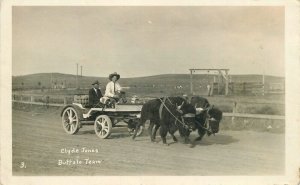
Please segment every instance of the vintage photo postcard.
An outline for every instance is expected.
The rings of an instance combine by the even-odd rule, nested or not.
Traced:
[[[2,185],[31,184],[136,184],[142,185],[159,184],[250,184],[295,185],[300,183],[299,97],[300,41],[299,1],[199,1],[182,2],[178,1],[157,2],[117,1],[67,1],[63,2],[41,1],[2,1],[1,11],[1,181]]]

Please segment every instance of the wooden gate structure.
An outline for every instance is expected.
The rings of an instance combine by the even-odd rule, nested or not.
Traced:
[[[228,95],[229,83],[229,77],[228,72],[229,74],[229,69],[189,69],[190,73],[190,91],[192,95],[194,95],[193,80],[193,74],[197,72],[198,71],[207,71],[209,73],[211,71],[217,71],[218,73],[218,84],[220,84],[223,78],[225,81],[225,95]],[[213,90],[213,87],[212,88]]]

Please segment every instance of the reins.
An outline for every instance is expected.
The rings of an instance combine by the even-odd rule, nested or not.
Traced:
[[[200,122],[196,121],[197,125],[198,125],[203,129],[207,131],[208,133],[212,133],[209,129],[203,126],[202,125]],[[207,121],[206,120],[206,122],[207,122]]]
[[[169,98],[165,97],[164,96],[163,100],[159,99],[161,102],[162,103],[159,109],[159,115],[161,120],[162,114],[162,108],[165,107],[168,112],[175,118],[175,122],[176,126],[178,121],[184,128],[188,129],[189,127],[185,124],[184,119],[184,117],[194,117],[196,116],[191,113],[186,114],[182,116],[181,117],[182,121],[177,118],[170,110],[165,104],[166,99],[168,99],[169,102],[173,105],[174,105],[170,100]]]

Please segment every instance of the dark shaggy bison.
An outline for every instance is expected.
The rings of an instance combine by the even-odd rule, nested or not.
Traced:
[[[180,97],[165,97],[167,98],[162,98],[151,100],[144,104],[141,111],[141,120],[137,127],[138,129],[140,125],[143,125],[148,120],[150,120],[150,124],[148,130],[150,137],[152,142],[154,142],[156,133],[159,127],[161,127],[160,132],[161,137],[164,144],[166,144],[166,136],[169,131],[174,141],[177,142],[177,138],[173,134],[179,129],[182,133],[196,129],[195,121],[195,117],[196,111],[195,107],[188,103],[184,98]],[[189,143],[188,135],[182,137],[185,137],[185,141]],[[136,135],[134,132],[133,139],[134,139]],[[152,130],[155,125],[154,131]]]
[[[193,106],[195,106],[196,110],[196,125],[198,132],[199,136],[195,139],[193,143],[195,143],[195,141],[200,141],[206,133],[209,137],[212,134],[218,133],[220,121],[222,120],[222,111],[215,107],[210,105],[207,99],[202,97],[196,96],[197,97],[192,97],[190,101]],[[184,137],[187,137],[185,136],[190,134],[188,133],[179,133]]]
[[[197,96],[193,96],[192,98],[191,96],[190,103],[191,104],[197,108],[201,108],[204,109],[210,106],[210,105],[207,99],[203,97]]]
[[[164,100],[164,98],[156,98],[158,99],[154,99],[150,100],[144,104],[141,110],[141,118],[140,123],[137,127],[144,123],[148,120],[150,121],[149,128],[148,130],[151,137],[152,135],[152,131],[154,126],[155,126],[155,132],[157,131],[160,126],[160,120],[159,109],[161,105]],[[170,104],[170,102],[173,104],[177,105],[181,105],[183,101],[184,102],[187,102],[184,99],[176,97],[168,97],[167,99]],[[135,133],[133,136],[133,139],[135,139]],[[152,136],[151,139],[153,141],[154,141],[152,138]]]

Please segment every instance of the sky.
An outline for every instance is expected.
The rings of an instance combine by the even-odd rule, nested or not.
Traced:
[[[38,73],[50,73],[54,72],[70,74],[76,74],[76,64],[83,67],[83,75],[104,77],[113,72],[118,72],[123,77],[133,77],[163,74],[188,74],[190,68],[230,68],[229,74],[260,74],[284,76],[284,7],[255,7],[221,6],[217,7],[209,6],[190,6],[122,7],[105,6],[91,7],[27,7],[17,6],[13,8],[12,33],[12,71],[14,76]]]

